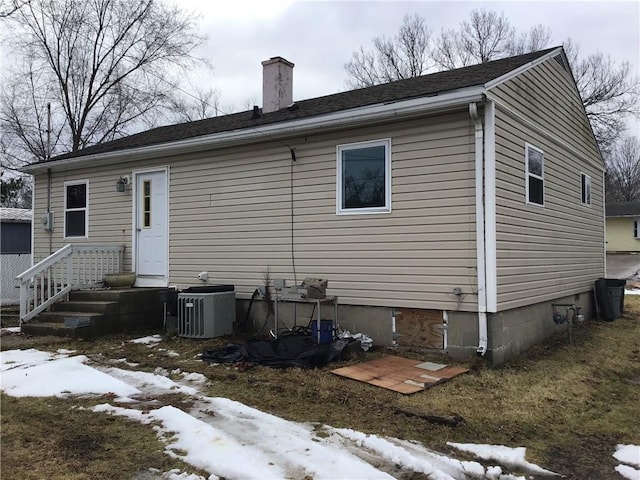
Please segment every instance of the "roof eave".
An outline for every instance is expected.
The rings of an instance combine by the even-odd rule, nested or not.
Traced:
[[[281,122],[275,124],[222,132],[159,144],[146,146],[34,164],[23,167],[21,171],[31,174],[43,173],[50,169],[58,171],[74,169],[91,161],[92,166],[103,165],[184,154],[215,148],[222,148],[264,140],[271,141],[316,130],[343,128],[386,121],[390,119],[402,119],[422,114],[448,110],[468,103],[481,101],[485,92],[484,86],[478,85],[436,95],[367,106],[296,120]]]

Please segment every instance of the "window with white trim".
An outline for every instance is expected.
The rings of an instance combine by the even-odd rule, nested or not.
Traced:
[[[526,173],[526,203],[544,206],[544,156],[543,151],[527,143],[525,147]]]
[[[391,139],[373,141],[341,145],[337,146],[337,214],[345,214],[387,213],[391,212]]]
[[[64,206],[64,234],[65,238],[81,237],[88,238],[88,180],[73,182],[65,182],[64,187],[65,191]]]
[[[591,177],[581,172],[581,203],[584,205],[591,205]]]
[[[635,220],[634,223],[634,238],[640,240],[640,220]]]

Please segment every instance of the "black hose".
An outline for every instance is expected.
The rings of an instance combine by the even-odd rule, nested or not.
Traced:
[[[250,299],[250,301],[245,317],[241,326],[244,327],[246,324],[249,318],[250,313],[255,298],[260,294],[260,289],[255,289]]]

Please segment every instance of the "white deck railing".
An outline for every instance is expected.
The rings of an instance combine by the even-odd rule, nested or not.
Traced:
[[[87,287],[102,281],[106,274],[121,273],[123,260],[123,245],[74,245],[68,244],[16,277],[20,287],[20,322],[26,322],[66,295],[73,289]]]

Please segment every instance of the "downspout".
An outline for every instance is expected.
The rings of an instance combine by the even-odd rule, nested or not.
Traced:
[[[481,118],[478,114],[477,104],[473,102],[469,104],[469,113],[471,118],[475,124],[475,165],[476,235],[477,279],[478,289],[477,295],[478,309],[478,335],[479,333],[478,346],[476,352],[479,356],[484,356],[487,351],[488,340],[487,329],[487,305],[486,282],[485,241],[484,214],[484,185],[483,181],[484,175],[484,132]]]

